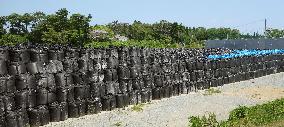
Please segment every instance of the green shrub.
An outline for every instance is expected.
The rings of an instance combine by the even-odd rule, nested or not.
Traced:
[[[167,44],[161,41],[149,40],[144,40],[140,41],[134,40],[129,40],[127,41],[110,41],[102,42],[98,42],[92,41],[94,42],[87,43],[84,45],[85,47],[94,48],[106,48],[110,46],[116,46],[133,47],[139,47],[156,48],[180,48],[184,47],[179,44],[175,43],[171,44]],[[188,49],[191,46],[187,46]]]
[[[274,101],[269,102],[265,104],[248,107],[244,106],[241,106],[235,109],[230,112],[229,119],[226,121],[217,122],[216,120],[216,116],[211,114],[208,118],[204,116],[200,118],[200,117],[191,116],[189,122],[190,122],[189,126],[194,127],[234,127],[245,126],[243,127],[252,126],[258,126],[267,124],[279,121],[284,120],[284,98],[282,99],[278,99]]]
[[[217,122],[216,115],[213,113],[209,113],[209,115],[207,118],[206,116],[198,117],[193,116],[189,118],[190,123],[191,123],[190,127],[218,127],[219,125],[218,120]]]
[[[27,38],[26,37],[21,35],[5,34],[6,35],[2,35],[0,39],[0,45],[13,46],[17,44],[19,44],[23,43],[28,42]]]

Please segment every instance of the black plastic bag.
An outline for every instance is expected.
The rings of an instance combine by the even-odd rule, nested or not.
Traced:
[[[11,62],[9,65],[9,70],[8,68],[9,72],[10,75],[23,74],[27,72],[27,69],[25,64],[21,62]]]
[[[6,127],[6,120],[4,116],[0,116],[0,127]]]
[[[110,97],[110,109],[113,110],[118,106],[115,105],[117,105],[115,96],[113,95],[109,95]]]
[[[125,95],[123,94],[118,94],[114,97],[116,97],[116,107],[119,108],[124,108],[125,107],[124,98]]]
[[[38,73],[43,74],[47,73],[47,63],[43,62],[42,63],[41,61],[36,63],[37,65]]]
[[[48,75],[46,74],[40,74],[39,76],[38,74],[36,78],[37,82],[37,83],[36,87],[37,85],[37,89],[41,89],[49,87],[48,86]]]
[[[162,90],[163,92],[163,97],[168,98],[170,97],[170,91],[168,90],[170,90],[168,86],[164,86]]]
[[[115,82],[109,82],[105,83],[106,88],[105,86],[106,90],[106,94],[110,94],[115,95],[117,92],[118,94],[119,87],[119,83]]]
[[[136,96],[137,92],[138,91],[132,91],[128,93],[129,99],[129,103],[130,105],[134,105],[137,104],[137,94]]]
[[[59,122],[61,117],[60,105],[56,102],[49,105],[50,118],[50,122]]]
[[[116,69],[112,69],[112,81],[117,81],[118,80],[118,76],[117,71]]]
[[[58,103],[59,102],[67,102],[68,92],[68,90],[63,88],[58,88],[56,91],[56,95]]]
[[[55,102],[57,100],[56,93],[55,91],[49,91],[48,94],[48,104]]]
[[[55,73],[62,72],[64,67],[63,66],[62,62],[57,60],[54,60],[56,61],[52,61],[55,63],[57,72]]]
[[[112,69],[108,69],[104,70],[104,80],[105,82],[112,81],[113,78],[112,75],[113,77],[112,73]]]
[[[159,92],[161,92],[160,88],[156,88],[152,89],[152,96],[154,100],[158,100],[161,99],[161,95],[160,97],[161,93]]]
[[[154,80],[155,86],[160,87],[164,86],[163,85],[163,77],[160,75],[154,75]]]
[[[144,103],[148,102],[149,100],[149,95],[147,94],[149,94],[147,90],[145,89],[144,88],[141,92],[141,102]]]
[[[79,100],[81,101],[76,101],[76,103],[78,107],[78,113],[80,117],[85,115],[86,111],[86,104],[84,100]]]
[[[75,101],[74,92],[74,88],[75,87],[71,86],[67,88],[68,92],[67,97],[67,101],[70,102],[74,102]]]
[[[87,111],[85,112],[89,115],[92,114],[96,114],[97,107],[96,106],[96,99],[88,99],[86,102],[86,107]]]
[[[27,71],[31,74],[35,74],[39,73],[38,66],[37,67],[37,62],[31,62],[33,63],[29,63],[25,66],[27,66]]]
[[[89,83],[94,82],[92,83],[97,82],[98,82],[99,75],[98,72],[94,71],[89,71],[88,73],[87,71],[88,81]]]
[[[99,82],[101,83],[98,83],[99,87],[99,92],[101,97],[106,95],[106,86],[103,82]]]
[[[59,106],[61,107],[59,107],[60,111],[61,114],[60,115],[60,120],[63,121],[67,119],[68,119],[68,103],[64,102],[61,102]]]
[[[66,48],[64,54],[65,52],[65,58],[79,58],[79,53],[77,49],[71,48]]]
[[[100,113],[102,109],[102,105],[100,101],[100,98],[93,98],[95,99],[91,99],[87,100],[87,107],[86,105],[87,109],[87,114],[95,114]]]
[[[6,75],[8,72],[8,68],[6,62],[6,61],[0,59],[0,75]]]
[[[105,59],[101,59],[101,69],[103,70],[107,69],[107,63]]]
[[[18,75],[16,78],[15,82],[16,88],[17,90],[30,89],[36,89],[36,77],[33,75],[25,74],[21,74],[22,75]]]
[[[44,89],[39,89],[37,92],[36,101],[37,105],[44,105],[48,104],[48,90]]]
[[[48,124],[50,121],[50,116],[49,111],[47,106],[39,106],[38,109],[38,111],[40,115],[40,120],[41,126]]]
[[[80,85],[85,83],[84,79],[83,78],[82,73],[72,73],[73,83],[76,85]]]
[[[78,118],[79,116],[79,110],[78,105],[74,102],[72,102],[68,104],[68,117],[71,118]]]
[[[117,68],[118,64],[118,59],[113,57],[109,57],[107,60],[107,68]]]
[[[88,70],[88,61],[84,59],[79,59],[78,61],[78,65],[79,71],[84,72]]]
[[[3,77],[0,77],[0,87],[1,85],[0,89],[1,87],[0,93],[5,93],[3,92],[10,93],[14,93],[16,91],[15,80],[14,76],[7,76]]]
[[[6,79],[4,78],[0,78],[0,93],[2,93],[6,92]]]
[[[34,108],[29,108],[28,111],[29,118],[30,124],[31,127],[36,127],[41,126],[41,114],[40,114],[38,109]]]
[[[127,92],[127,88],[129,81],[128,79],[123,79],[119,81],[119,92],[122,93],[126,93]]]
[[[110,95],[106,95],[102,97],[102,110],[105,111],[110,111],[111,109],[111,99],[112,99]]]
[[[8,48],[2,47],[0,49],[0,60],[8,61],[10,59],[9,56],[9,52]]]
[[[29,90],[28,92],[27,103],[27,107],[31,108],[36,106],[36,90]]]
[[[27,108],[28,96],[28,94],[29,96],[28,91],[19,91],[15,93],[15,104],[18,108],[22,108],[23,109]]]
[[[55,91],[56,89],[56,84],[54,74],[47,74],[47,88],[52,91]]]
[[[137,91],[136,94],[137,100],[137,104],[141,104],[142,102],[141,92],[139,91]]]
[[[119,78],[121,79],[125,79],[130,78],[130,71],[127,66],[119,66],[118,69],[117,73]]]
[[[5,104],[4,100],[2,96],[0,96],[0,117],[4,116],[5,112]]]
[[[16,113],[12,111],[8,111],[6,115],[6,121],[7,127],[18,127],[17,113]]]
[[[2,96],[3,102],[4,100],[5,110],[8,111],[13,111],[16,107],[15,103],[14,96],[13,94],[9,94],[11,95]]]
[[[84,85],[78,85],[74,87],[74,95],[75,99],[79,100],[83,100],[85,98],[86,90]]]
[[[62,61],[64,58],[64,54],[63,50],[57,49],[53,50],[48,50],[48,56],[49,60],[58,60]]]
[[[11,49],[9,52],[9,57],[11,61],[16,62],[21,62],[28,63],[30,61],[30,57],[29,53],[27,49],[19,49],[13,48],[15,49]]]
[[[30,58],[32,62],[39,62],[39,61],[43,62],[47,62],[48,60],[48,54],[46,50],[42,49],[32,49],[30,53]]]
[[[14,93],[16,90],[15,81],[15,77],[13,76],[8,76],[6,82],[7,80],[6,85],[6,92],[10,93]]]
[[[64,88],[65,87],[73,84],[73,79],[71,74],[62,73],[58,73],[56,74],[55,75],[55,82],[57,87],[63,87]]]
[[[92,82],[91,81],[89,90],[90,94],[90,98],[93,98],[100,97],[100,84],[98,83]]]
[[[57,63],[56,65],[57,61],[55,60],[50,60],[48,64],[47,65],[47,72],[50,73],[57,73],[58,69],[57,71]]]
[[[26,110],[27,109],[19,109],[21,110],[17,110],[16,112],[18,116],[17,120],[18,124],[19,127],[28,127],[29,125],[29,121],[28,114]]]
[[[103,82],[105,77],[104,78],[104,73],[103,72],[99,72],[98,82],[99,80],[99,82]]]
[[[135,67],[130,67],[130,77],[133,78],[137,78],[139,75],[139,71],[137,66],[133,66]]]
[[[128,93],[125,93],[123,97],[124,105],[127,106],[130,104],[130,98]]]

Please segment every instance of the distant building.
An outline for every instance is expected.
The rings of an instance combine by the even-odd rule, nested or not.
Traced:
[[[118,41],[127,41],[129,39],[127,37],[119,35],[115,35],[113,38],[113,40]]]
[[[108,32],[104,30],[91,30],[90,33],[90,37],[93,39],[97,39],[102,37],[106,37],[108,34]]]

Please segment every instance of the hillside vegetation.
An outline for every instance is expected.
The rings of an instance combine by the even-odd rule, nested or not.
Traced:
[[[69,14],[67,9],[63,8],[52,14],[46,14],[42,12],[27,13],[21,14],[14,13],[7,16],[0,16],[0,45],[16,45],[22,43],[30,42],[30,43],[67,45],[91,47],[106,47],[111,45],[122,46],[156,47],[169,47],[176,48],[180,47],[191,48],[203,48],[205,40],[220,39],[260,38],[262,36],[257,33],[253,35],[247,34],[241,34],[238,29],[224,28],[215,28],[193,27],[188,27],[176,22],[171,22],[164,20],[152,24],[135,21],[132,23],[122,23],[117,21],[104,25],[99,25],[91,26],[90,22],[93,16],[89,15],[75,14]],[[268,33],[269,37],[283,37],[284,33],[282,30],[272,30]]]

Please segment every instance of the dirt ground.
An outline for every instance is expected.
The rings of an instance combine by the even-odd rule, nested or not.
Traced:
[[[280,87],[272,86],[256,86],[258,87],[254,87],[242,88],[238,90],[230,91],[223,92],[222,94],[228,96],[239,96],[244,95],[249,98],[252,99],[264,101],[274,100],[279,98],[283,98],[284,96],[284,88]]]

